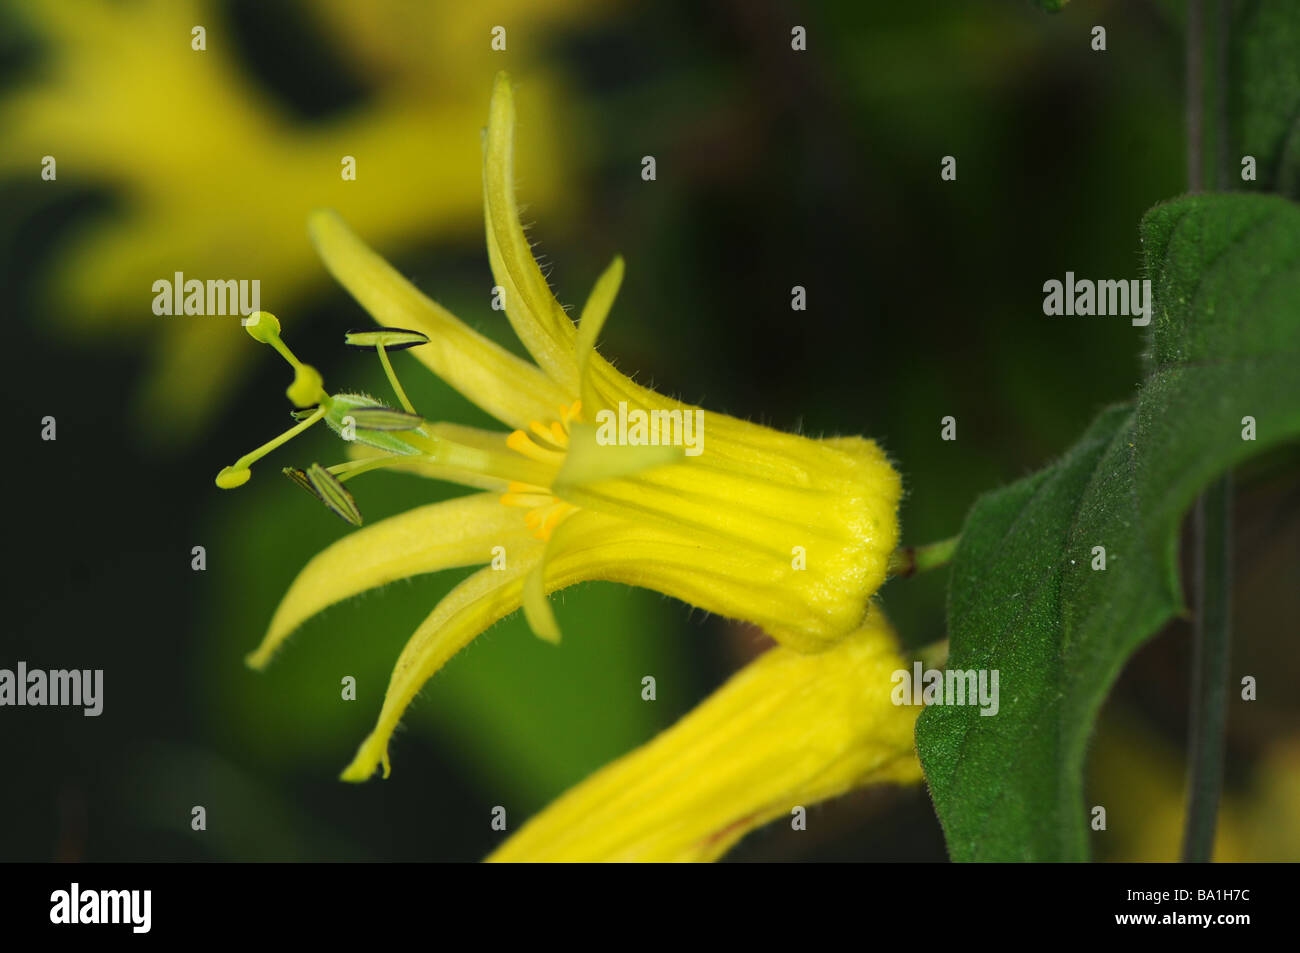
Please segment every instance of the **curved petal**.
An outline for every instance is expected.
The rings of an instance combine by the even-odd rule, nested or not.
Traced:
[[[491,861],[637,861],[641,862],[704,861],[718,858],[750,831],[778,817],[868,784],[917,782],[922,776],[913,745],[913,726],[920,709],[892,704],[893,673],[903,667],[892,631],[878,610],[870,615],[863,627],[823,654],[807,655],[779,647],[768,650],[673,726],[647,744],[602,768],[532,819],[487,859]]]
[[[513,151],[515,112],[509,76],[501,71],[495,79],[484,146],[483,181],[487,243],[490,265],[497,284],[505,290],[505,312],[522,343],[547,374],[573,395],[578,395],[574,324],[554,296],[535,259],[521,223],[514,195]]]
[[[376,726],[362,743],[352,761],[341,775],[341,780],[366,781],[382,765],[384,778],[389,774],[388,743],[406,709],[420,689],[448,660],[480,633],[521,606],[523,580],[540,558],[541,548],[536,545],[509,558],[505,570],[482,569],[463,581],[444,598],[410,639],[395,665]]]
[[[794,569],[788,556],[777,560],[765,553],[738,546],[711,547],[698,536],[585,510],[573,514],[557,528],[549,545],[546,589],[549,593],[577,581],[602,580],[654,590],[712,613],[757,624],[784,645],[803,652],[822,652],[861,624],[870,604],[867,596],[847,598],[837,588],[837,581],[818,571],[815,558],[806,569]]]
[[[593,374],[589,368],[591,358],[595,351],[596,342],[617,296],[624,275],[624,263],[621,256],[617,256],[597,280],[581,313],[576,345],[576,350],[580,395],[583,402],[594,413],[597,408],[598,396],[594,386]]]
[[[344,780],[364,781],[382,764],[387,775],[387,744],[405,710],[422,686],[457,652],[488,627],[522,606],[526,581],[545,555],[541,589],[547,594],[584,581],[612,581],[656,590],[706,610],[757,623],[798,651],[821,651],[861,622],[865,606],[858,604],[855,619],[839,618],[781,576],[810,576],[743,549],[716,550],[702,545],[696,538],[590,511],[578,511],[561,523],[547,545],[531,539],[529,548],[516,543],[506,570],[481,570],[449,593],[411,637],[395,665],[376,727],[367,738],[343,775]],[[534,617],[550,614],[533,608]]]
[[[546,555],[541,587],[546,594],[580,582],[601,579],[629,581],[623,576],[650,579],[638,573],[643,538],[631,538],[629,523],[594,513],[576,513],[560,525],[548,544],[530,539],[531,547],[517,545],[505,570],[482,569],[451,591],[418,628],[404,648],[394,668],[377,723],[342,776],[344,780],[366,781],[381,764],[388,775],[387,745],[403,713],[420,689],[450,658],[486,628],[523,606],[525,582]],[[699,548],[689,542],[681,544],[688,551]],[[702,593],[710,587],[707,579],[700,584]]]
[[[314,212],[308,221],[311,237],[328,270],[381,326],[395,326],[421,331],[431,339],[411,352],[444,381],[498,419],[516,428],[526,427],[529,421],[553,416],[556,408],[571,399],[567,391],[559,387],[542,372],[471,329],[444,308],[425,296],[355,235],[336,212],[326,210]]]
[[[524,552],[541,546],[526,531],[520,510],[501,505],[497,494],[479,494],[424,506],[381,521],[344,537],[315,556],[302,570],[282,600],[259,647],[246,658],[250,667],[262,668],[291,632],[307,619],[328,606],[367,590],[398,579],[453,567],[486,563],[492,559],[492,546],[503,545],[510,551]]]

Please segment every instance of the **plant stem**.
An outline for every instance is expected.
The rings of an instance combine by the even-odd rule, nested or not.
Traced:
[[[1220,191],[1231,191],[1232,163],[1230,152],[1230,125],[1228,96],[1230,47],[1229,40],[1233,5],[1232,0],[1216,0],[1217,13],[1216,78],[1215,122],[1216,128],[1216,188]]]
[[[1203,0],[1188,0],[1185,64],[1185,115],[1187,138],[1186,151],[1188,190],[1194,193],[1202,191],[1204,186],[1203,165],[1203,99],[1204,95],[1203,72]]]
[[[1199,498],[1195,514],[1197,598],[1191,688],[1191,705],[1189,735],[1188,802],[1182,857],[1184,862],[1208,862],[1212,857],[1218,809],[1222,785],[1225,716],[1228,685],[1227,671],[1230,652],[1232,500],[1232,479],[1230,473],[1211,485]]]
[[[960,534],[941,541],[914,547],[901,547],[892,554],[887,571],[890,576],[905,577],[946,565],[952,558],[960,541]]]
[[[1196,609],[1194,624],[1189,723],[1188,800],[1182,855],[1183,862],[1209,862],[1212,858],[1222,784],[1227,688],[1227,671],[1230,653],[1232,502],[1232,478],[1230,472],[1207,488],[1197,499],[1194,518]],[[1203,190],[1202,124],[1204,92],[1202,77],[1203,49],[1203,0],[1189,0],[1187,42],[1187,160],[1189,192]],[[1225,162],[1227,135],[1226,97],[1229,13],[1226,2],[1217,5],[1216,83],[1216,117],[1219,161],[1215,164],[1219,189],[1227,187]]]

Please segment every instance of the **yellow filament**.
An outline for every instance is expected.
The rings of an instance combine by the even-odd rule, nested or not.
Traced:
[[[532,528],[536,537],[543,541],[548,541],[557,526],[579,508],[572,504],[561,501],[557,501],[551,505],[540,510],[532,510],[529,515],[540,514],[537,526]]]
[[[531,460],[558,467],[563,464],[569,443],[568,425],[580,418],[581,402],[577,401],[570,405],[560,405],[559,420],[552,421],[548,426],[539,421],[531,421],[527,427],[536,437],[548,445],[540,444],[524,430],[516,430],[507,437],[507,446]],[[555,528],[579,507],[557,499],[549,488],[513,480],[499,499],[503,505],[527,508],[528,512],[524,516],[525,524],[535,537],[543,541],[549,540]]]
[[[523,430],[515,430],[507,438],[507,446],[524,456],[536,462],[557,466],[563,463],[564,455],[561,451],[544,449],[533,442]]]
[[[553,496],[548,493],[538,494],[529,494],[507,493],[500,496],[500,502],[505,506],[534,507],[546,504],[554,500]]]
[[[562,447],[564,445],[555,440],[554,433],[554,429],[558,429],[563,434],[563,428],[558,426],[558,422],[553,422],[552,428],[549,428],[536,421],[531,421],[529,427],[533,433],[545,440]],[[565,438],[567,441],[567,434]]]
[[[409,413],[415,414],[416,412],[412,404],[397,378],[392,366],[384,345],[380,342],[377,346],[378,355],[386,375],[404,409]]]

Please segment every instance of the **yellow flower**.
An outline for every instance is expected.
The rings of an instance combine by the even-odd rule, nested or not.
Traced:
[[[360,513],[343,483],[364,471],[389,466],[482,489],[488,492],[419,508],[360,530],[328,548],[309,563],[292,585],[249,663],[261,668],[297,625],[332,603],[399,578],[458,566],[485,565],[450,592],[412,636],[396,664],[377,724],[343,774],[346,780],[364,780],[381,764],[388,773],[387,741],[421,685],[486,627],[522,606],[535,633],[546,639],[560,638],[546,594],[581,581],[608,580],[654,589],[710,611],[754,623],[800,653],[826,650],[861,626],[897,543],[898,476],[876,443],[856,436],[820,440],[784,433],[684,404],[637,385],[595,352],[596,337],[617,293],[624,266],[617,258],[597,282],[576,326],[552,295],[522,230],[512,186],[514,110],[509,77],[498,75],[484,145],[484,204],[489,258],[511,325],[537,363],[532,365],[489,341],[419,292],[365,245],[332,212],[317,213],[310,221],[311,235],[328,268],[383,328],[349,336],[349,343],[376,348],[404,412],[359,394],[325,394],[317,376],[280,342],[278,323],[268,316],[248,331],[280,351],[296,369],[289,397],[303,409],[299,426],[222,471],[217,483],[227,488],[246,481],[252,461],[320,419],[364,449],[359,460],[290,474],[343,518],[359,523]],[[428,368],[514,431],[502,433],[422,420],[397,382],[386,351],[407,346]]]
[[[808,655],[776,646],[740,671],[708,699],[651,742],[605,766],[534,817],[487,859],[491,861],[565,862],[636,861],[647,862],[710,861],[724,854],[747,833],[781,816],[797,821],[800,809],[869,784],[919,782],[922,772],[913,747],[913,726],[920,708],[891,703],[891,675],[905,666],[896,653],[894,636],[882,614],[876,609],[862,627],[825,652]]]

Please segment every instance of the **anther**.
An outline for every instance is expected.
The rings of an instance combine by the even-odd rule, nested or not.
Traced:
[[[557,450],[550,450],[540,447],[530,439],[523,430],[515,430],[507,438],[506,443],[509,448],[534,461],[545,464],[556,465],[562,464],[565,455]]]
[[[366,331],[349,331],[345,336],[345,342],[348,346],[377,351],[381,364],[390,383],[403,407],[411,414],[415,413],[414,408],[397,378],[388,356],[388,351],[404,349],[428,343],[429,337],[421,332],[397,328],[380,328]]]

